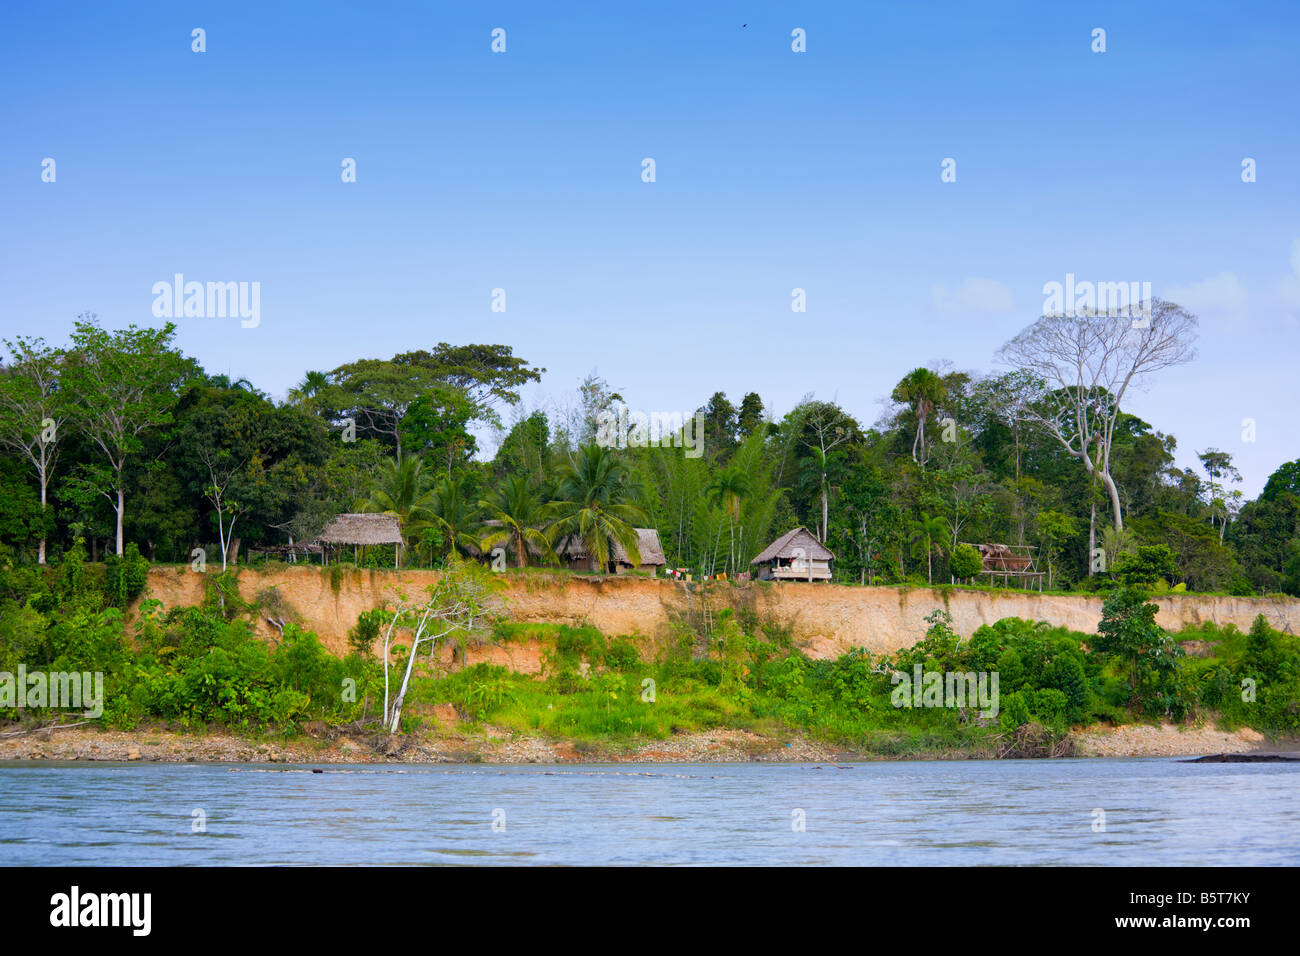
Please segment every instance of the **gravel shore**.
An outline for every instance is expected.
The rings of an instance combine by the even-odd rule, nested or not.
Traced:
[[[452,732],[386,738],[373,735],[345,734],[324,727],[292,739],[243,737],[225,732],[183,733],[165,729],[139,729],[127,732],[80,727],[62,730],[43,730],[0,739],[0,761],[137,761],[263,763],[438,763],[541,764],[619,762],[839,762],[878,758],[870,754],[849,753],[799,736],[776,738],[739,730],[715,730],[617,748],[517,734],[490,728],[472,734]],[[1196,756],[1227,753],[1273,752],[1299,749],[1296,741],[1272,743],[1254,730],[1223,731],[1208,727],[1185,727],[1134,725],[1075,732],[1080,757]],[[957,757],[981,755],[956,753],[931,756]]]

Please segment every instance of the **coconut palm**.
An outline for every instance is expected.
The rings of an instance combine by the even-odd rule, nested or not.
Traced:
[[[910,372],[898,383],[892,394],[892,400],[910,405],[916,418],[917,425],[912,451],[912,459],[924,467],[926,459],[926,445],[925,432],[926,420],[936,407],[946,396],[947,389],[942,380],[937,374],[927,368],[917,368]],[[918,458],[918,445],[921,452]]]
[[[717,473],[704,492],[708,500],[720,502],[728,516],[731,536],[730,553],[730,570],[734,573],[736,569],[736,551],[735,526],[740,514],[742,500],[752,492],[752,483],[749,475],[737,466],[731,464]]]
[[[480,544],[483,551],[488,552],[499,545],[514,551],[519,568],[526,567],[529,548],[539,552],[547,562],[558,563],[558,559],[549,540],[540,528],[545,519],[545,505],[542,499],[534,490],[528,478],[521,475],[510,475],[489,498],[479,502],[480,507],[500,524],[484,535]]]
[[[640,565],[639,541],[635,524],[648,522],[645,511],[627,501],[627,466],[608,449],[595,444],[588,444],[579,448],[573,458],[561,468],[555,501],[548,505],[547,512],[552,521],[548,530],[550,540],[555,541],[561,536],[574,536],[582,542],[595,571],[607,567],[614,541],[622,547],[632,564]]]
[[[482,523],[465,474],[461,473],[442,478],[433,488],[430,522],[441,530],[449,552],[472,553],[480,548],[481,540],[478,533]]]
[[[929,583],[933,584],[932,557],[937,550],[941,553],[942,543],[949,534],[948,524],[942,516],[931,516],[923,512],[919,520],[910,522],[909,527],[912,557],[919,558],[923,552],[927,561],[927,575]]]
[[[398,518],[404,538],[410,538],[431,524],[434,517],[435,497],[428,474],[423,471],[423,460],[413,455],[401,460],[389,459],[379,464],[370,496],[358,505],[361,511],[393,514]]]

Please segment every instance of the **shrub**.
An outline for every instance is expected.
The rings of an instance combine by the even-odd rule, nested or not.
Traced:
[[[149,561],[140,555],[136,544],[132,542],[125,546],[123,556],[119,558],[115,553],[109,553],[105,559],[105,590],[108,601],[114,607],[125,608],[141,594],[146,584],[149,567]]]
[[[353,652],[363,657],[369,657],[373,655],[374,642],[378,639],[385,614],[382,608],[361,612],[356,623],[348,632],[348,638],[349,646]]]
[[[979,550],[972,545],[963,543],[957,545],[950,557],[950,572],[959,580],[972,578],[982,570],[983,562]]]

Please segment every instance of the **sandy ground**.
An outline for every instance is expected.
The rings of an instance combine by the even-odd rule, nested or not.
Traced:
[[[222,732],[184,733],[160,729],[139,729],[129,732],[75,728],[0,738],[0,760],[218,762],[257,763],[499,763],[696,762],[825,762],[870,759],[869,755],[847,753],[800,736],[773,738],[735,729],[685,735],[614,750],[572,741],[556,741],[489,728],[470,734],[450,728],[441,733],[385,739],[371,735],[344,735],[319,727],[317,736],[301,736],[291,740],[246,738]],[[1194,756],[1227,753],[1298,751],[1300,741],[1269,742],[1263,735],[1248,729],[1229,732],[1208,727],[1132,725],[1075,732],[1079,756],[1106,757]]]
[[[1170,724],[1155,725],[1128,725],[1112,728],[1099,728],[1074,733],[1080,756],[1107,757],[1192,756],[1231,753],[1295,751],[1300,748],[1296,741],[1271,743],[1263,734],[1248,728],[1232,731],[1219,730],[1213,727],[1182,727]]]
[[[254,740],[222,733],[186,734],[163,730],[120,732],[76,728],[0,740],[0,760],[217,762],[370,763],[567,763],[618,762],[828,761],[838,758],[836,750],[801,739],[777,740],[733,729],[676,737],[614,752],[571,741],[556,741],[488,729],[484,733],[407,736],[385,740],[372,736]]]

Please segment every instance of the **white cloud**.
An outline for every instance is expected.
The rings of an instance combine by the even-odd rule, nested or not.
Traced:
[[[943,282],[932,286],[932,297],[935,309],[942,314],[979,313],[992,315],[1010,313],[1013,305],[1012,293],[1007,286],[994,280],[981,278],[967,278],[951,293]]]
[[[1162,298],[1178,304],[1188,311],[1202,318],[1210,318],[1235,322],[1244,321],[1248,312],[1249,298],[1246,287],[1234,273],[1223,272],[1204,280],[1187,285],[1167,287]]]

